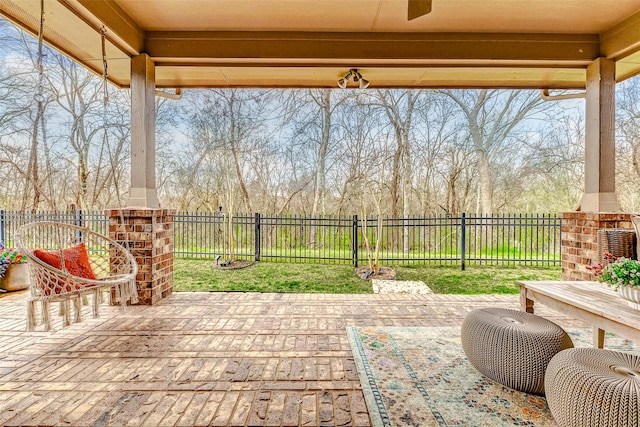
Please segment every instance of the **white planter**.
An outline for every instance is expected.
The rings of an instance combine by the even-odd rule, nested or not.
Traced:
[[[622,286],[618,288],[618,293],[621,298],[625,299],[630,306],[636,309],[640,310],[640,288],[631,286]]]
[[[3,278],[0,278],[0,289],[3,289],[7,291],[13,291],[22,290],[28,288],[30,284],[29,267],[25,262],[21,264],[13,264],[9,266]]]

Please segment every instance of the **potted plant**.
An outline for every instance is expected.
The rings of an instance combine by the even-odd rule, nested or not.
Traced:
[[[617,258],[608,252],[603,255],[606,261],[606,265],[601,263],[588,268],[596,277],[600,281],[616,289],[621,297],[629,302],[632,307],[640,309],[640,261],[622,257]]]
[[[30,282],[29,277],[28,267],[26,264],[26,258],[18,250],[10,248],[6,248],[4,244],[0,244],[0,289],[7,291],[13,291],[25,289],[28,287]]]

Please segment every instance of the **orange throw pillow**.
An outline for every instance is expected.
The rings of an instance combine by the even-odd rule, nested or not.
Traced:
[[[87,250],[85,244],[82,242],[72,247],[63,249],[62,254],[64,261],[65,267],[68,273],[74,276],[93,280],[97,279],[90,264]],[[37,258],[53,267],[61,270],[62,263],[60,251],[56,250],[49,251],[36,249],[33,253]],[[61,283],[57,283],[53,291],[56,294],[73,291],[69,285],[65,286]],[[45,289],[46,295],[50,295],[51,289]]]

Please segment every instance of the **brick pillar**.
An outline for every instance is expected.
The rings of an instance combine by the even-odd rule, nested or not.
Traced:
[[[154,305],[173,292],[173,267],[174,229],[173,225],[175,210],[167,209],[133,208],[106,210],[105,214],[109,217],[109,237],[128,248],[138,263],[137,283],[139,304],[148,305]]]
[[[585,267],[596,264],[598,253],[597,230],[601,228],[614,228],[633,229],[629,213],[604,213],[582,212],[567,212],[559,214],[562,221],[561,234],[562,248],[561,252],[562,266],[562,280],[594,280],[593,274]]]

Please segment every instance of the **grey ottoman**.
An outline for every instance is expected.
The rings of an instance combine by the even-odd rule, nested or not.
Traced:
[[[544,385],[545,371],[550,360],[560,351],[573,347],[572,340],[564,330],[554,323],[538,316],[517,310],[497,308],[485,308],[476,310],[468,314],[463,323],[461,333],[462,346],[467,357],[473,366],[490,379],[516,390],[543,395],[545,391]]]
[[[634,427],[640,426],[640,357],[636,355],[607,350],[591,348],[579,348],[561,351],[551,360],[546,371],[545,386],[548,405],[555,420],[562,427],[594,426],[603,427],[623,426]]]

